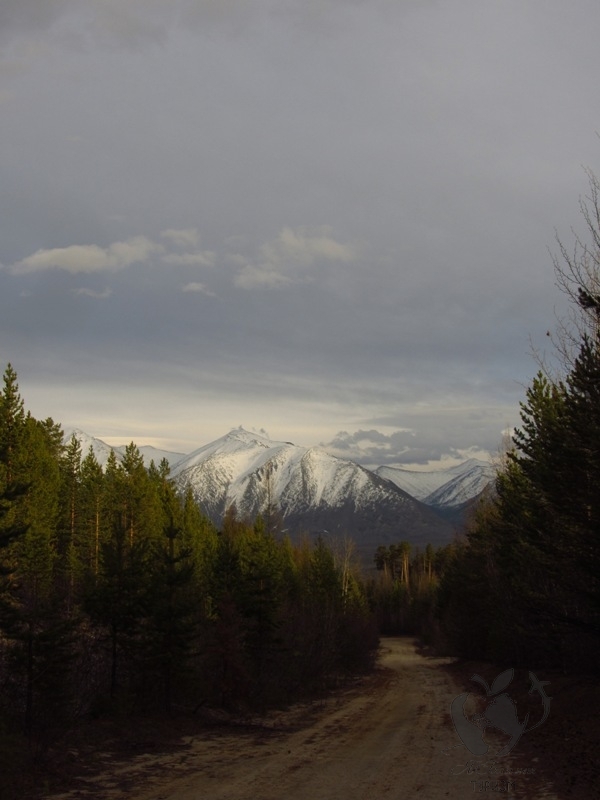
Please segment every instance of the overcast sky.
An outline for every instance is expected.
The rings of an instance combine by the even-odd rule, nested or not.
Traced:
[[[330,443],[333,451],[369,463],[428,464],[499,449],[503,429],[518,423],[518,403],[536,369],[529,341],[543,347],[561,297],[553,282],[554,229],[570,244],[572,226],[582,230],[578,199],[588,190],[584,167],[600,170],[599,9],[598,0],[206,0],[2,0],[0,7],[0,359],[14,364],[28,409],[116,444],[131,441],[187,452],[240,425],[300,444]]]

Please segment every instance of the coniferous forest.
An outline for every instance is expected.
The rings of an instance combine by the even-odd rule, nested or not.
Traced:
[[[259,712],[271,706],[318,694],[345,676],[371,668],[379,639],[361,578],[322,541],[294,545],[279,532],[276,513],[269,511],[251,522],[239,519],[231,507],[218,530],[204,517],[191,495],[178,496],[170,480],[167,461],[145,467],[137,446],[131,443],[119,463],[113,453],[103,470],[92,452],[83,453],[75,436],[65,446],[61,427],[51,419],[39,421],[26,412],[13,367],[5,370],[0,407],[0,724],[5,732],[19,734],[39,750],[76,720],[106,715],[185,710],[191,712],[203,706]]]

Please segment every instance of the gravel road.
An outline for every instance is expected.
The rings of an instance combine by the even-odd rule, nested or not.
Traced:
[[[306,709],[271,715],[265,721],[189,737],[181,751],[140,755],[90,779],[86,789],[59,795],[62,800],[93,797],[97,800],[285,800],[399,800],[418,798],[425,800],[487,796],[553,798],[551,792],[532,785],[530,777],[522,777],[516,766],[507,774],[469,767],[476,760],[460,745],[449,716],[451,700],[464,691],[442,667],[444,659],[427,657],[417,652],[414,641],[406,638],[384,638],[377,673],[329,700],[306,716]],[[502,772],[512,762],[502,759]]]

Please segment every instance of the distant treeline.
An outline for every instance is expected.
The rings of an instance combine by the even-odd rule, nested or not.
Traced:
[[[237,710],[259,710],[323,691],[342,676],[371,668],[379,639],[363,583],[347,557],[321,542],[294,545],[281,534],[275,509],[248,523],[230,509],[218,531],[202,513],[190,493],[178,495],[170,478],[167,461],[145,467],[137,446],[130,444],[119,463],[113,452],[103,470],[91,450],[84,455],[75,436],[64,446],[62,428],[51,419],[40,421],[26,413],[14,370],[8,365],[0,398],[0,730],[18,730],[40,742],[77,717],[206,706]]]

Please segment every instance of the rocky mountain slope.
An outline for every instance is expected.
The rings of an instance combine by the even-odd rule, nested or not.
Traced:
[[[375,471],[379,475],[387,479],[422,502],[435,508],[459,508],[479,495],[494,479],[495,469],[490,463],[475,459],[470,459],[462,463],[444,470],[428,471],[415,471],[398,467],[386,466],[380,467]]]
[[[206,514],[217,522],[229,506],[235,504],[239,515],[252,519],[272,504],[282,514],[284,527],[295,537],[303,532],[312,535],[351,536],[361,550],[383,543],[407,540],[416,545],[447,543],[453,535],[453,528],[448,522],[391,482],[356,463],[337,458],[318,447],[301,447],[288,442],[275,442],[262,435],[238,429],[187,456],[174,466],[172,474],[180,490],[190,487]]]
[[[354,462],[333,456],[321,447],[301,447],[289,442],[274,441],[263,435],[239,428],[187,455],[160,450],[149,446],[139,447],[147,465],[152,458],[157,465],[165,457],[170,464],[172,477],[182,492],[189,487],[205,513],[219,526],[227,508],[234,505],[240,516],[253,519],[270,506],[277,509],[282,519],[282,527],[295,538],[305,533],[311,536],[351,537],[363,553],[372,552],[378,545],[405,540],[419,546],[444,544],[451,540],[464,510],[491,480],[493,470],[486,462],[471,460],[450,469],[431,472],[419,472],[393,467],[381,467],[374,472]],[[121,457],[126,445],[114,447],[80,430],[70,430],[65,437],[67,441],[75,433],[81,444],[84,457],[91,446],[100,464],[104,465],[111,450]]]

